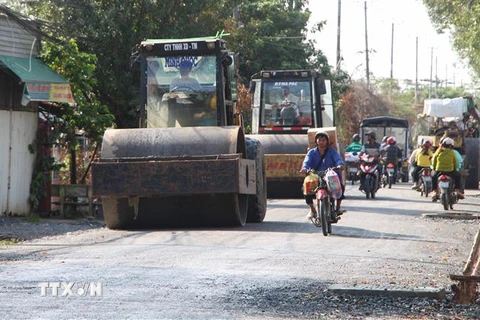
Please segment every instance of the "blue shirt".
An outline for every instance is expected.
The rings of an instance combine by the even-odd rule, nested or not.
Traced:
[[[330,147],[326,148],[325,153],[323,159],[322,159],[317,147],[316,148],[310,149],[305,156],[304,161],[302,165],[302,169],[308,169],[306,170],[312,169],[316,171],[325,171],[326,169],[338,166],[342,166],[345,164],[336,150]],[[336,169],[336,171],[341,179],[340,171]]]
[[[457,159],[457,163],[456,170],[459,171],[460,171],[463,163],[463,159],[461,155],[456,149],[451,149],[453,150],[455,154]]]

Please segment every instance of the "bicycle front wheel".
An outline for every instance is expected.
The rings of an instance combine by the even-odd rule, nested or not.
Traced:
[[[328,202],[328,208],[329,208],[327,216],[328,217],[327,226],[327,230],[328,234],[331,234],[332,232],[332,222],[334,222],[336,218],[336,214],[334,210],[335,208],[335,200],[331,199]]]
[[[320,215],[321,222],[322,228],[322,232],[324,236],[328,236],[328,224],[330,223],[329,218],[329,203],[328,198],[325,198],[320,201],[318,201],[320,209],[318,212]]]
[[[317,201],[317,211],[315,215],[311,220],[313,224],[317,227],[322,227],[321,221],[321,217],[320,210],[321,209],[320,202],[319,200],[315,200]]]

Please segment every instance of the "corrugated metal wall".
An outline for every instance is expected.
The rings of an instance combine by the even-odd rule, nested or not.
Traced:
[[[0,139],[0,179],[0,205],[1,213],[5,212],[20,215],[27,215],[30,211],[30,206],[28,200],[31,179],[33,171],[33,167],[35,156],[28,151],[28,145],[32,143],[36,137],[38,126],[38,114],[31,112],[12,112],[4,110],[0,110],[0,137],[10,137]]]
[[[31,54],[34,58],[38,55],[40,44],[32,34],[27,31],[13,20],[5,15],[0,15],[0,55],[20,57],[29,57]]]
[[[28,145],[32,143],[36,137],[38,126],[38,112],[35,106],[31,104],[27,107],[22,106],[20,102],[23,89],[23,85],[19,84],[9,70],[4,70],[0,75],[0,213],[8,212],[17,215],[25,215],[31,212],[28,200],[30,186],[35,158],[28,150]],[[40,49],[40,41],[35,38],[35,31],[29,32],[12,17],[6,14],[0,14],[0,55],[19,57],[37,57]]]

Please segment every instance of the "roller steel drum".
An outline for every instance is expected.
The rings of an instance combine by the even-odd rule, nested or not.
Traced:
[[[303,162],[308,146],[308,139],[306,134],[270,134],[266,135],[247,135],[248,138],[252,138],[260,141],[265,151],[266,172],[267,180],[267,192],[268,198],[303,198],[301,188],[304,177],[299,171]]]
[[[225,171],[226,165],[237,159],[246,157],[245,135],[240,127],[200,127],[149,129],[112,129],[105,132],[100,160],[97,166],[93,168],[94,178],[93,185],[95,190],[104,190],[101,195],[105,220],[108,227],[112,229],[161,226],[241,226],[245,224],[247,216],[247,195],[236,192],[227,192],[235,187],[234,183],[240,178],[248,179],[249,172],[242,174]],[[226,193],[217,193],[223,186]],[[250,179],[255,175],[255,170],[251,170]],[[179,168],[176,175],[170,174]],[[182,193],[182,187],[189,192]],[[173,169],[165,172],[165,168]]]

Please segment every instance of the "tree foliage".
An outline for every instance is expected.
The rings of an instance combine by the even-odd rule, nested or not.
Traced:
[[[51,172],[68,168],[65,172],[70,183],[77,183],[77,174],[82,174],[81,180],[85,180],[88,172],[89,167],[106,128],[112,126],[114,119],[106,106],[101,104],[96,97],[94,89],[97,80],[92,76],[96,67],[96,59],[94,55],[79,52],[78,47],[74,39],[60,43],[48,42],[43,43],[41,58],[47,65],[68,79],[70,84],[75,104],[56,104],[44,105],[39,109],[44,118],[49,120],[40,124],[40,130],[46,135],[38,135],[37,140],[29,146],[30,152],[37,153],[33,176],[31,182],[29,200],[34,211],[37,208],[42,198],[46,197],[46,187],[51,180]],[[89,163],[78,158],[79,143],[76,137],[80,131],[94,144]],[[56,147],[60,152],[67,154],[56,161],[49,152],[44,151],[46,145]],[[86,163],[86,167],[81,166]]]
[[[100,143],[104,132],[107,128],[112,126],[114,119],[107,106],[98,101],[95,90],[96,80],[93,76],[96,68],[97,58],[91,54],[80,52],[75,40],[71,39],[62,43],[45,42],[43,46],[41,57],[49,66],[68,79],[71,86],[72,93],[75,101],[75,105],[62,104],[49,108],[49,112],[57,116],[60,121],[55,122],[55,131],[58,138],[53,141],[57,147],[68,149],[72,159],[76,159],[76,151],[78,148],[77,131],[80,130],[96,145]],[[76,183],[76,161],[70,160],[71,183]]]
[[[301,69],[310,68],[314,66],[320,67],[323,61],[319,62],[318,54],[315,50],[312,43],[306,41],[307,31],[306,26],[311,13],[304,9],[307,1],[246,1],[235,8],[235,14],[226,23],[227,30],[232,34],[230,45],[234,52],[239,52],[241,61],[240,74],[245,77],[263,70],[286,69]],[[314,59],[314,64],[309,61],[310,57]]]
[[[231,35],[227,39],[231,50],[238,53],[240,60],[240,74],[242,82],[246,84],[253,73],[266,69],[320,68],[326,76],[330,76],[330,68],[324,55],[314,47],[314,41],[306,41],[307,29],[307,22],[311,14],[306,8],[308,1],[304,0],[169,0],[46,0],[27,2],[30,13],[47,21],[47,27],[51,34],[75,39],[81,51],[96,55],[98,59],[94,76],[98,79],[96,86],[99,101],[108,107],[115,116],[118,127],[138,127],[138,74],[132,70],[130,58],[139,42],[147,38],[184,38],[214,35],[223,30]],[[316,30],[321,30],[322,23],[317,23]]]
[[[113,125],[113,118],[109,111],[107,106],[99,102],[95,91],[95,87],[97,83],[96,79],[93,75],[96,69],[97,58],[93,55],[79,51],[76,41],[71,39],[64,43],[60,44],[50,42],[44,43],[41,57],[50,67],[67,78],[69,81],[75,102],[74,106],[63,104],[52,110],[53,113],[57,113],[62,119],[66,126],[69,123],[73,125],[71,129],[80,129],[84,131],[90,139],[97,143],[101,142],[103,134],[106,128]]]
[[[439,32],[450,31],[453,39],[453,45],[461,58],[466,59],[468,63],[474,72],[477,78],[480,74],[480,2],[471,0],[422,0],[427,9],[430,18]]]
[[[365,118],[388,115],[390,111],[390,106],[387,100],[367,89],[366,83],[362,81],[356,81],[353,85],[342,97],[336,113],[338,121],[337,126],[339,136],[339,140],[346,145],[352,141],[348,141],[353,134],[360,132],[360,127],[361,121]]]

